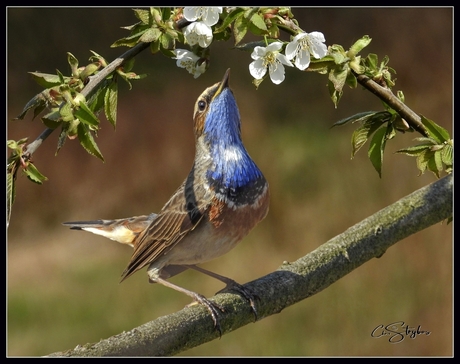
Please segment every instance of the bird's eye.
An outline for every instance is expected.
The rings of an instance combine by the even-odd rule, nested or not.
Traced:
[[[206,107],[206,102],[202,100],[201,99],[198,103],[198,108],[200,111],[204,111],[204,110]]]

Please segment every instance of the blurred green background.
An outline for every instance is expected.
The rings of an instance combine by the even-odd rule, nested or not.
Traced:
[[[212,43],[211,68],[196,80],[172,60],[145,51],[137,57],[134,72],[150,75],[144,80],[134,81],[132,91],[121,81],[116,132],[105,119],[97,141],[106,160],[105,164],[85,152],[76,141],[68,141],[56,157],[57,134],[53,134],[33,157],[38,169],[50,179],[39,187],[20,174],[17,183],[17,196],[7,237],[7,356],[40,356],[106,338],[182,308],[191,301],[183,294],[149,283],[144,270],[120,285],[118,280],[131,255],[130,248],[88,233],[71,231],[59,224],[64,221],[125,217],[158,211],[189,172],[194,154],[192,119],[194,101],[206,87],[220,80],[226,68],[231,68],[231,84],[240,107],[244,144],[269,181],[272,195],[269,215],[234,251],[203,266],[245,284],[276,269],[284,261],[294,261],[362,219],[436,179],[430,172],[418,177],[414,159],[393,152],[414,143],[415,134],[406,134],[388,143],[381,180],[367,159],[367,147],[350,161],[352,125],[330,129],[334,122],[358,112],[383,109],[381,103],[365,89],[346,90],[337,110],[329,99],[325,76],[286,69],[286,81],[277,86],[266,80],[256,91],[248,70],[251,54],[232,49],[233,42]],[[452,225],[438,224],[397,243],[379,259],[373,259],[322,292],[277,314],[180,355],[275,356],[452,356]],[[452,131],[453,99],[453,8],[292,8],[303,30],[324,32],[327,44],[340,44],[347,48],[366,33],[374,40],[361,54],[375,53],[390,56],[390,66],[397,70],[395,91],[403,89],[408,106]],[[84,65],[93,50],[111,61],[127,49],[108,47],[129,32],[120,28],[137,22],[130,8],[7,8],[8,139],[36,138],[44,128],[39,120],[10,121],[40,89],[27,72],[32,71],[69,73],[65,52],[72,52]],[[391,345],[386,338],[374,339],[370,334],[377,325],[400,321],[432,333]],[[210,297],[223,286],[218,282],[191,270],[174,278],[174,282]]]

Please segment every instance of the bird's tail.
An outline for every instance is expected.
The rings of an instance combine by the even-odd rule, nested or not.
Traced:
[[[120,219],[110,220],[79,221],[69,222],[65,222],[62,224],[76,230],[82,230],[106,237],[117,242],[133,246],[133,240],[144,230],[149,226],[152,221],[156,218],[157,214],[153,213],[152,214]]]

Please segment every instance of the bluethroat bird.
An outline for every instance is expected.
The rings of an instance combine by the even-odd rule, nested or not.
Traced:
[[[73,229],[88,231],[133,247],[134,251],[127,267],[122,274],[121,282],[146,265],[149,282],[164,285],[190,296],[193,300],[202,304],[209,310],[216,328],[220,331],[218,319],[218,310],[224,311],[220,306],[201,295],[171,283],[167,279],[189,268],[194,269],[224,282],[226,286],[223,290],[235,290],[244,296],[250,303],[257,318],[253,294],[231,279],[206,270],[196,265],[209,261],[226,253],[236,246],[249,231],[266,216],[269,206],[269,186],[263,175],[244,147],[241,137],[240,115],[234,95],[229,86],[229,78],[230,70],[226,70],[223,80],[206,89],[195,102],[193,119],[196,147],[194,163],[187,177],[158,214],[154,213],[148,215],[112,220],[80,221],[63,223]]]

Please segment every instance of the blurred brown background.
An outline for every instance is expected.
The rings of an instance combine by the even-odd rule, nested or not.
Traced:
[[[350,161],[352,126],[329,129],[334,122],[358,112],[383,109],[380,102],[367,91],[346,89],[337,110],[329,99],[325,77],[287,68],[285,82],[277,86],[266,80],[256,91],[248,70],[251,54],[232,49],[232,42],[213,42],[211,68],[196,80],[172,60],[145,51],[137,57],[134,72],[150,75],[144,80],[134,81],[132,91],[121,81],[117,130],[104,120],[97,142],[106,160],[105,164],[85,152],[76,141],[68,141],[56,157],[57,133],[53,134],[33,157],[40,171],[50,179],[39,187],[20,174],[8,237],[7,309],[7,355],[14,356],[44,355],[111,336],[182,308],[190,302],[187,297],[164,287],[149,285],[145,270],[119,285],[119,278],[132,253],[129,248],[89,233],[70,231],[59,224],[64,221],[124,217],[158,211],[189,172],[194,152],[192,113],[195,99],[208,86],[220,80],[226,68],[231,67],[231,84],[239,103],[245,145],[270,182],[272,197],[269,216],[232,252],[203,266],[244,283],[273,271],[285,260],[292,262],[373,213],[436,179],[430,172],[418,177],[414,159],[393,152],[414,143],[415,134],[406,134],[388,143],[381,180],[367,159],[367,147]],[[452,354],[452,225],[439,224],[399,242],[378,259],[374,259],[320,293],[277,314],[181,355],[361,356],[448,356]],[[390,66],[397,70],[395,91],[403,89],[408,106],[452,131],[453,8],[292,8],[303,30],[324,32],[327,44],[340,44],[347,48],[366,33],[374,40],[361,54],[373,53],[390,56]],[[11,121],[40,89],[27,72],[69,73],[65,52],[71,52],[85,65],[92,49],[110,61],[127,49],[108,47],[129,32],[120,28],[137,22],[130,8],[7,8],[8,139],[27,137],[33,141],[45,127],[29,115],[22,121]],[[397,321],[432,332],[428,335],[391,345],[386,338],[371,338],[371,331],[378,325]],[[196,272],[186,272],[173,279],[178,284],[211,297],[222,285]]]

